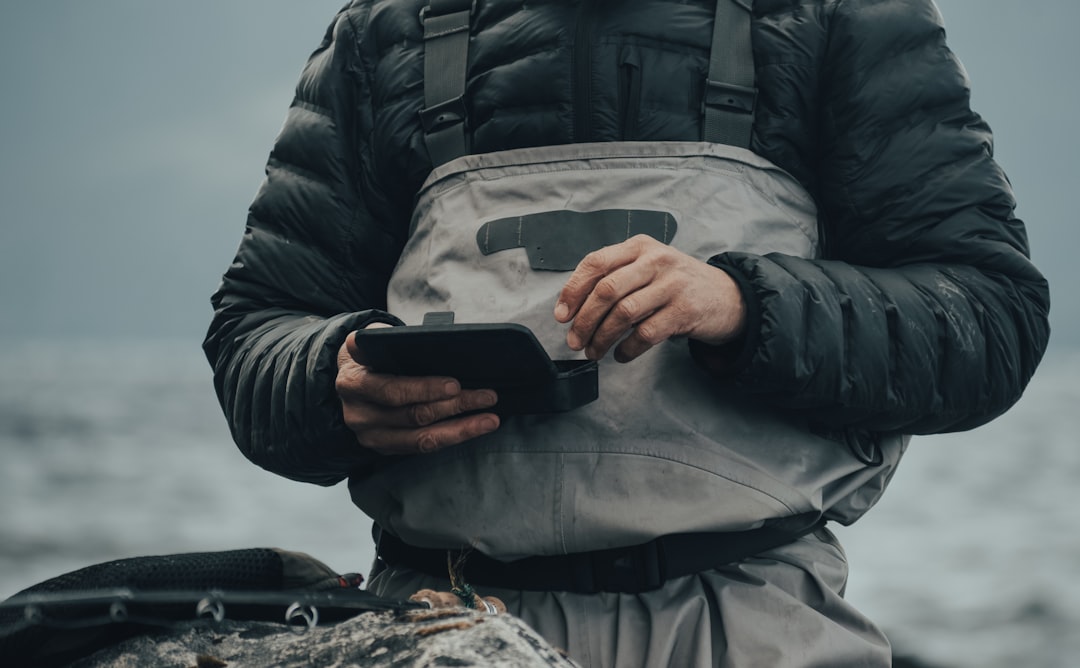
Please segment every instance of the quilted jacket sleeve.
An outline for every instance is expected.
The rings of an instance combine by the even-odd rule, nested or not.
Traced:
[[[343,423],[340,404],[333,390],[336,373],[336,354],[347,333],[373,319],[384,319],[386,281],[400,247],[386,227],[375,222],[356,182],[366,119],[354,117],[366,89],[354,34],[357,16],[345,10],[339,14],[304,69],[284,125],[269,158],[264,183],[250,208],[246,230],[235,258],[212,300],[215,312],[203,347],[214,371],[216,389],[236,443],[248,458],[265,468],[294,479],[333,485],[372,455],[361,449]]]
[[[1006,411],[1020,396],[1043,354],[1048,337],[1048,285],[1029,260],[1025,227],[1015,216],[1010,184],[992,156],[992,135],[983,120],[970,110],[968,81],[961,65],[947,47],[940,16],[930,0],[840,0],[833,15],[821,94],[825,104],[818,171],[826,260],[810,261],[782,256],[724,255],[712,261],[738,275],[757,320],[734,367],[736,381],[746,390],[776,404],[799,410],[828,426],[911,433],[969,430]]]

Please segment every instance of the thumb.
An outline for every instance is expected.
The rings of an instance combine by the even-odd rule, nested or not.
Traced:
[[[344,343],[339,351],[338,358],[338,364],[339,368],[347,361],[352,361],[361,364],[362,357],[359,346],[356,342],[356,331],[352,331],[347,336]],[[371,329],[392,327],[392,325],[382,322],[372,322],[365,326],[364,329]]]
[[[358,350],[355,340],[355,331],[348,334],[345,340],[339,349],[337,356],[337,365],[340,370],[346,363],[355,363],[355,356]]]

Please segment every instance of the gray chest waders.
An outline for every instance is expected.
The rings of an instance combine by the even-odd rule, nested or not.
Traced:
[[[628,364],[600,361],[598,400],[564,414],[507,416],[497,432],[436,453],[394,462],[351,484],[353,500],[385,530],[408,545],[423,548],[469,547],[503,562],[531,556],[577,554],[643,544],[669,534],[742,532],[785,521],[803,528],[821,516],[851,522],[877,501],[907,442],[900,438],[880,442],[881,463],[873,467],[856,458],[846,445],[813,435],[803,421],[751,400],[712,379],[692,362],[685,341],[671,340]],[[388,287],[388,309],[408,324],[419,324],[428,311],[454,311],[458,323],[513,322],[529,326],[554,360],[574,357],[565,343],[566,326],[555,322],[552,308],[569,272],[587,252],[644,233],[702,261],[725,250],[813,257],[819,253],[816,208],[811,198],[789,174],[747,149],[753,102],[753,63],[731,52],[749,53],[749,15],[743,7],[721,0],[717,9],[737,38],[714,38],[713,61],[705,102],[705,142],[621,142],[552,146],[466,156],[460,93],[429,89],[423,116],[433,154],[450,159],[432,172],[419,194],[409,238]],[[429,47],[442,43],[442,63],[449,69],[463,68],[468,34],[468,9],[437,15],[434,1],[425,16],[432,26]]]

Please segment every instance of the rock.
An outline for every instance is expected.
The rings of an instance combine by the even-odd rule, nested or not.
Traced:
[[[70,664],[74,668],[132,668],[151,665],[166,668],[214,668],[249,666],[311,667],[378,666],[460,666],[559,667],[572,668],[576,666],[523,622],[510,615],[488,615],[462,608],[451,610],[423,610],[404,613],[366,613],[344,621],[313,628],[299,635],[284,624],[234,621],[184,623],[156,633],[135,637]]]

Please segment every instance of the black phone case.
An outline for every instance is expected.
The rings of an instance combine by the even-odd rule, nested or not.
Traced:
[[[519,324],[451,324],[443,323],[358,330],[355,337],[359,353],[356,360],[380,373],[419,376],[447,376],[457,379],[465,389],[494,389],[500,398],[492,411],[502,414],[526,414],[564,412],[584,405],[598,398],[598,369],[595,360],[552,360],[529,328]]]

